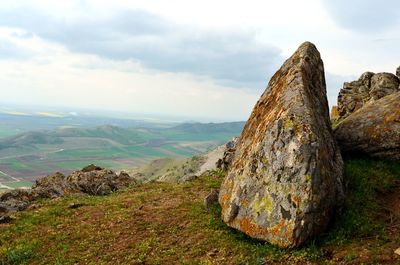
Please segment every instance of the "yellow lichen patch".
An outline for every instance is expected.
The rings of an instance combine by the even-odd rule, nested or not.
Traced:
[[[311,182],[312,178],[311,175],[305,175],[305,182],[307,183]]]
[[[294,121],[290,119],[286,119],[283,125],[283,127],[285,130],[288,129],[292,129],[296,126],[295,125]]]
[[[255,199],[254,198],[253,208],[255,213],[259,213],[263,211],[270,213],[272,210],[272,200],[268,194],[267,194],[262,198],[260,200],[259,195],[259,193],[257,193]]]

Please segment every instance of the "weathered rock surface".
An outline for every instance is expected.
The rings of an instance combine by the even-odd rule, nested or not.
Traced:
[[[334,133],[343,153],[349,152],[352,153],[363,153],[375,157],[400,161],[400,91],[373,102],[367,104],[340,123],[335,129]]]
[[[20,189],[16,189],[18,190],[14,190],[3,193],[0,197],[0,215],[11,211],[20,211],[24,210],[29,207],[31,203],[39,198],[39,194],[33,190],[31,189],[26,190]]]
[[[399,79],[400,77],[400,65],[396,70],[396,75]]]
[[[40,198],[54,198],[72,194],[89,195],[105,195],[117,190],[124,188],[136,183],[135,179],[130,177],[127,173],[123,172],[116,174],[115,172],[98,167],[94,165],[91,165],[84,168],[83,170],[74,172],[67,177],[62,174],[57,172],[55,175],[42,178],[36,181],[36,182],[31,189],[18,189],[3,193],[0,197],[0,214],[12,211],[19,211],[27,209],[33,202]]]
[[[104,169],[94,169],[90,171],[78,171],[74,172],[67,177],[66,181],[71,189],[71,190],[91,195],[106,195],[125,187],[127,187],[132,184],[136,183],[135,179],[131,178],[127,173],[123,172],[117,174],[111,170]]]
[[[268,87],[255,106],[238,142],[234,160],[220,189],[219,200],[222,207],[222,218],[230,226],[242,231],[252,237],[267,241],[285,248],[299,246],[311,237],[320,233],[325,229],[336,207],[343,198],[343,164],[340,152],[334,140],[329,115],[323,64],[318,51],[313,44],[306,42],[289,58],[270,80]]]
[[[338,102],[339,119],[343,119],[347,117],[351,114],[359,109],[368,102],[372,101],[377,100],[383,97],[394,93],[400,90],[400,81],[398,77],[393,74],[389,73],[379,73],[375,74],[371,72],[367,72],[363,74],[358,80],[344,83],[343,88],[339,91]]]

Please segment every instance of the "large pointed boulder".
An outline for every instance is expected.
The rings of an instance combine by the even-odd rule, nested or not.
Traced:
[[[241,231],[252,237],[267,241],[285,248],[299,246],[311,237],[320,233],[325,229],[337,205],[343,198],[343,164],[340,152],[333,137],[326,94],[326,89],[323,64],[318,51],[312,43],[306,42],[289,58],[270,80],[268,87],[257,103],[239,139],[233,162],[221,187],[219,199],[222,209],[222,218],[228,225]]]
[[[335,129],[335,136],[343,153],[356,153],[365,154],[374,157],[391,160],[400,161],[400,92],[398,92],[384,97],[376,101],[367,104],[357,111],[352,114],[341,122]]]

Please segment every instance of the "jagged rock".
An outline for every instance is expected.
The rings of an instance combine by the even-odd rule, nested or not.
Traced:
[[[374,100],[377,100],[388,95],[390,95],[399,91],[400,81],[398,77],[393,74],[389,73],[380,73],[373,75],[371,79],[371,83],[370,98]]]
[[[7,191],[0,196],[0,212],[4,213],[12,211],[20,211],[24,210],[34,201],[39,197],[38,193],[30,189],[17,189],[15,190]]]
[[[93,195],[106,195],[112,192],[128,186],[137,182],[126,173],[122,171],[119,175],[114,172],[110,170],[102,169],[94,169],[90,171],[78,171],[74,172],[67,177],[66,181],[71,188],[71,190],[79,191],[86,194]]]
[[[390,73],[379,73],[375,74],[371,72],[367,72],[363,74],[358,80],[350,82],[345,82],[342,89],[340,90],[338,98],[338,103],[339,119],[343,119],[347,117],[354,112],[361,108],[365,104],[370,101],[377,100],[383,97],[399,91],[400,82],[399,78],[394,75]]]
[[[400,65],[396,70],[396,75],[399,79],[400,77]]]
[[[318,51],[312,43],[306,42],[287,60],[271,79],[267,88],[257,103],[239,139],[233,162],[221,187],[219,199],[222,209],[222,218],[230,226],[244,232],[252,237],[267,241],[285,248],[299,246],[311,237],[320,233],[325,229],[335,209],[343,201],[343,164],[339,149],[334,140],[329,117],[329,110],[327,100],[323,64]]]
[[[210,209],[210,207],[214,204],[218,203],[219,189],[211,189],[210,193],[204,198],[204,205],[206,209]]]
[[[54,198],[72,194],[89,195],[106,195],[112,192],[129,186],[136,183],[135,179],[130,177],[125,171],[118,174],[110,170],[103,169],[94,165],[90,165],[82,170],[74,172],[67,177],[58,172],[54,175],[38,179],[31,189],[17,189],[3,193],[0,197],[0,213],[5,213],[11,211],[19,211],[27,209],[35,201],[39,198]]]
[[[236,145],[238,141],[239,137],[235,137],[225,145],[225,150],[223,154],[223,157],[217,160],[219,161],[216,162],[216,166],[219,170],[220,169],[227,171],[232,163],[236,149]]]
[[[66,182],[66,178],[62,173],[58,172],[57,171],[54,175],[45,177],[38,179],[32,187],[32,189],[41,194],[41,197],[46,198],[53,198],[58,197],[66,195],[64,194],[74,193],[71,189],[70,185]],[[77,192],[79,191],[75,191],[75,193]]]
[[[363,153],[375,157],[400,161],[400,91],[373,102],[369,103],[348,117],[335,128],[335,136],[343,153]]]

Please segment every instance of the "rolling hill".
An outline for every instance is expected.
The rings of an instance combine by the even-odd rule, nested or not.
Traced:
[[[28,131],[17,135],[0,139],[0,184],[11,187],[16,185],[14,178],[26,181],[33,181],[40,176],[50,174],[56,171],[67,173],[82,167],[88,164],[93,163],[116,170],[130,169],[155,159],[169,157],[181,158],[191,156],[203,152],[223,143],[240,134],[244,125],[242,121],[232,123],[211,123],[205,124],[199,123],[181,124],[177,126],[162,128],[135,127],[127,128],[110,125],[105,125],[94,127],[57,128],[49,130]],[[21,186],[26,186],[27,182],[20,182]]]

